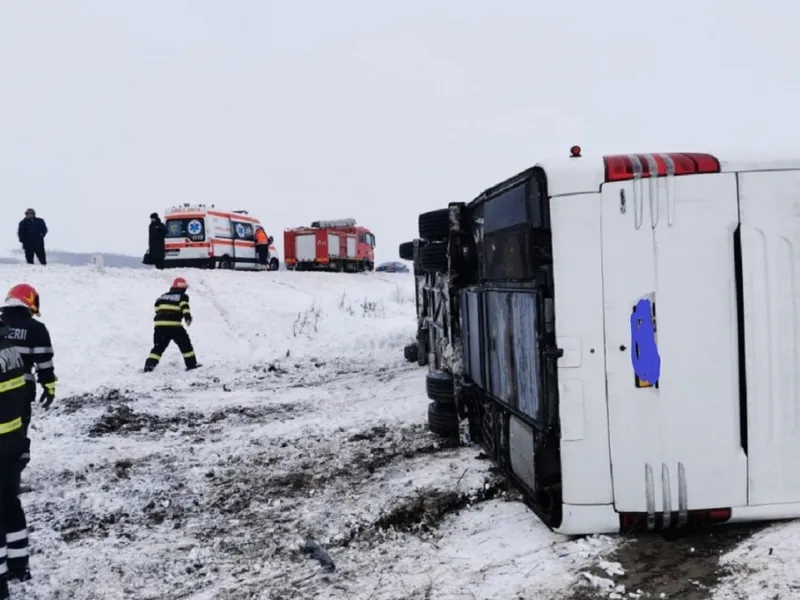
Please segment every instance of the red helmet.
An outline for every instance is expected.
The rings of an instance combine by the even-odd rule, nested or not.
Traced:
[[[175,289],[188,289],[189,285],[185,279],[181,277],[178,277],[173,280],[172,284],[172,288]]]
[[[10,307],[18,306],[28,308],[33,315],[40,315],[40,298],[37,290],[30,284],[23,283],[13,286],[7,293],[3,307]]]

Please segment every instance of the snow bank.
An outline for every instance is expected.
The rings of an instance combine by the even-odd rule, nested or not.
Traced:
[[[514,497],[475,448],[450,447],[426,432],[425,370],[403,361],[402,348],[415,332],[413,278],[405,274],[236,273],[211,271],[157,271],[0,265],[0,285],[30,281],[42,294],[42,317],[52,332],[60,381],[57,402],[49,412],[34,411],[32,462],[23,479],[31,490],[23,494],[32,533],[34,580],[11,591],[30,600],[184,599],[189,600],[320,598],[390,600],[404,598],[551,598],[575,585],[578,572],[615,546],[608,538],[569,540],[551,533]],[[178,351],[171,347],[155,374],[140,373],[151,344],[153,302],[176,274],[188,277],[195,324],[189,329],[203,368],[185,373]],[[317,541],[333,558],[337,569],[329,573],[299,549],[306,537]]]
[[[35,285],[41,294],[43,321],[49,326],[54,342],[61,395],[79,393],[107,386],[148,389],[155,381],[192,380],[183,371],[181,359],[174,345],[154,377],[142,378],[140,372],[152,344],[153,303],[177,275],[186,276],[195,322],[189,331],[201,363],[220,372],[236,372],[285,357],[288,351],[293,358],[371,357],[379,361],[394,355],[413,335],[413,280],[405,274],[371,276],[282,272],[240,273],[224,271],[180,270],[157,271],[106,268],[102,274],[88,267],[1,265],[0,283],[5,289],[22,280]]]

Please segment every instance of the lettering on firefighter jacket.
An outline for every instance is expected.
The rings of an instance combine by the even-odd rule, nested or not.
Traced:
[[[193,320],[189,303],[189,296],[183,290],[177,289],[171,289],[170,291],[160,296],[156,301],[154,306],[155,310],[154,323],[155,327],[170,326],[181,326],[184,318],[189,323]]]
[[[35,371],[39,383],[43,385],[55,383],[57,379],[54,368],[54,353],[49,332],[45,324],[35,318],[25,309],[13,307],[3,309],[3,320],[8,328],[6,338],[22,356],[25,367],[25,379],[33,383]]]

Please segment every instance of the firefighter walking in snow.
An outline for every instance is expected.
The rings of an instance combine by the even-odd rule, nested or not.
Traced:
[[[189,335],[183,325],[184,319],[188,327],[193,322],[187,293],[188,285],[185,279],[178,277],[173,282],[170,290],[158,298],[155,303],[155,310],[153,342],[153,347],[145,362],[144,371],[149,372],[154,370],[170,342],[174,341],[181,352],[185,363],[186,369],[190,370],[199,367]]]
[[[26,517],[19,498],[20,476],[22,466],[21,457],[27,447],[23,428],[23,417],[26,411],[26,369],[23,357],[6,337],[9,327],[0,319],[0,600],[9,599],[8,581],[16,579],[22,581],[30,580],[28,542]]]
[[[55,398],[55,390],[57,379],[54,369],[52,344],[49,332],[45,324],[35,318],[40,315],[40,297],[37,290],[31,285],[23,283],[13,286],[8,292],[2,308],[2,318],[8,328],[5,337],[23,357],[25,369],[26,396],[25,411],[23,418],[23,433],[26,439],[26,448],[22,458],[22,469],[26,466],[29,460],[30,441],[28,437],[28,429],[32,414],[32,406],[36,398],[36,377],[43,390],[39,399],[45,409],[50,407]]]

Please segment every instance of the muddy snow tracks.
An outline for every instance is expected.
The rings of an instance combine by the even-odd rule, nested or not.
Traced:
[[[578,600],[619,599],[674,598],[684,600],[711,600],[714,588],[723,578],[731,573],[729,567],[720,566],[720,558],[765,526],[749,524],[713,527],[675,538],[666,538],[656,534],[632,537],[624,541],[615,552],[583,575],[584,581],[564,600]]]

